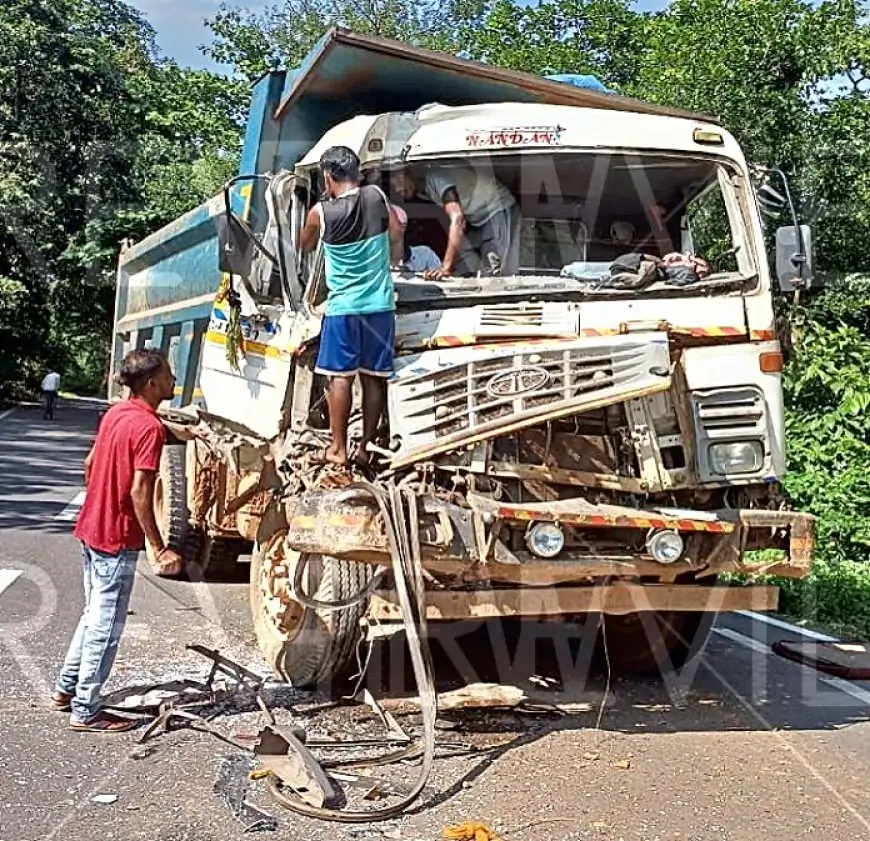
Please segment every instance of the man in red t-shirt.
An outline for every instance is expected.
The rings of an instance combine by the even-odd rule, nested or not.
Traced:
[[[155,549],[164,574],[178,574],[182,566],[180,555],[165,546],[154,516],[153,489],[166,433],[156,413],[160,403],[173,397],[175,379],[163,354],[155,350],[135,350],[125,356],[119,381],[130,389],[130,399],[112,406],[102,418],[94,445],[85,461],[85,483],[88,493],[74,532],[82,545],[85,600],[84,610],[60,673],[51,703],[59,710],[71,710],[70,724],[73,730],[97,732],[122,732],[134,726],[136,722],[101,711],[101,689],[110,674],[126,619],[138,555],[147,540]]]

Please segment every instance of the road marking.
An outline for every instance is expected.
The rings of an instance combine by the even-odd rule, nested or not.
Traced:
[[[0,595],[9,587],[23,574],[23,570],[5,569],[0,569]]]
[[[839,691],[849,695],[864,704],[870,706],[870,692],[844,679],[824,674],[804,664],[796,664],[799,668],[811,671],[818,678],[819,682]],[[742,646],[765,655],[772,655],[772,650],[761,642],[729,628],[719,627],[713,627],[713,632]]]
[[[13,407],[0,413],[0,421],[2,421],[8,417],[16,411],[17,407]]]
[[[83,490],[72,500],[68,504],[61,512],[54,517],[55,520],[62,521],[75,521],[84,503],[86,496],[86,491]]]
[[[771,653],[770,648],[759,641],[728,628],[713,627],[713,632],[718,635],[761,654],[767,655]]]
[[[807,629],[779,619],[751,611],[734,611],[739,615],[775,627],[792,632],[810,639],[822,642],[838,642],[837,638]]]

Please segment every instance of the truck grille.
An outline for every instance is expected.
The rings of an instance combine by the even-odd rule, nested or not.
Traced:
[[[763,394],[755,389],[730,389],[713,392],[696,393],[695,398],[696,415],[699,428],[707,438],[713,440],[723,438],[728,439],[748,435],[756,435],[764,431],[765,409]]]
[[[770,456],[767,407],[763,392],[757,388],[748,386],[740,388],[728,388],[692,392],[692,399],[697,439],[697,450],[699,477],[702,482],[721,482],[723,477],[712,469],[710,458],[710,450],[713,445],[729,442],[757,442],[763,454],[761,470],[768,469]]]
[[[390,387],[391,422],[402,443],[400,454],[441,443],[457,442],[486,431],[502,429],[509,422],[515,429],[538,422],[545,415],[562,416],[617,401],[620,396],[649,386],[666,385],[669,363],[667,342],[646,340],[639,336],[574,341],[569,343],[530,345],[497,352],[468,347],[462,361],[449,365],[449,355],[443,353],[431,367],[416,367],[394,380]],[[423,354],[418,362],[424,366],[428,354]]]
[[[577,310],[573,310],[564,304],[540,303],[542,304],[523,304],[485,305],[479,308],[476,335],[483,337],[522,331],[526,335],[533,335],[538,333],[551,335],[560,333],[576,335],[579,327],[579,315]]]

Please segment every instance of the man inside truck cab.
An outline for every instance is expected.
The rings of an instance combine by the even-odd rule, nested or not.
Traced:
[[[420,197],[442,206],[449,220],[448,240],[441,267],[424,275],[432,279],[453,275],[509,276],[517,273],[519,266],[521,216],[519,208],[511,193],[492,173],[466,165],[454,166],[431,165],[418,172],[405,168],[393,171],[390,175],[391,192],[407,201]]]
[[[322,240],[328,292],[315,371],[331,378],[327,398],[333,443],[322,454],[323,462],[346,466],[348,462],[348,423],[352,406],[352,386],[355,375],[360,374],[363,396],[363,435],[354,457],[355,463],[368,464],[367,444],[374,438],[386,406],[386,383],[393,371],[395,331],[395,302],[390,262],[400,263],[402,257],[403,225],[381,189],[374,185],[360,186],[359,159],[351,149],[338,145],[327,150],[319,162],[325,187],[324,198],[310,210],[300,238],[301,249],[311,251]]]

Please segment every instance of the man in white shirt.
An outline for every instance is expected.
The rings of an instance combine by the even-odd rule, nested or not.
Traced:
[[[43,395],[44,405],[44,420],[53,420],[54,409],[61,382],[61,378],[58,373],[51,371],[44,377],[41,387]]]
[[[418,196],[443,206],[450,223],[447,246],[440,268],[425,272],[428,277],[436,278],[452,275],[510,276],[518,271],[521,217],[519,209],[511,193],[489,172],[466,165],[452,166],[430,166],[418,174],[405,169],[397,170],[390,174],[391,191],[407,200]]]

